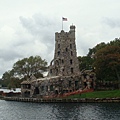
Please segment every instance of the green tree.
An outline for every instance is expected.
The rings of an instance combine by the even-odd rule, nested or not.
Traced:
[[[9,71],[11,70],[7,71],[2,75],[2,79],[1,83],[3,87],[7,87],[9,83],[12,76],[14,75],[13,70]]]
[[[13,88],[17,88],[20,87],[20,83],[22,82],[19,78],[14,76],[14,70],[12,70],[14,69],[10,70],[4,73],[2,77],[1,83],[3,87],[8,87],[9,89]]]
[[[84,70],[88,70],[93,69],[93,65],[94,59],[88,56],[82,56],[84,57],[79,56],[78,58],[80,71]]]
[[[96,45],[96,46],[91,49],[89,49],[89,51],[87,55],[87,56],[94,57],[95,53],[101,49],[107,46],[108,45],[103,42],[100,43]]]
[[[47,70],[47,62],[45,60],[41,60],[43,59],[39,56],[34,56],[36,57],[30,56],[29,58],[25,58],[16,62],[13,66],[13,67],[15,74],[16,75],[21,77],[25,77],[30,78],[31,75],[34,75],[36,78],[43,77],[43,74],[41,74]]]
[[[120,38],[115,38],[115,40],[111,41],[109,41],[111,42],[107,44],[109,45],[120,46]]]
[[[20,87],[20,83],[24,80],[25,80],[31,76],[32,75],[33,75],[37,78],[43,77],[43,74],[42,73],[47,70],[47,63],[44,59],[43,61],[40,56],[34,56],[36,57],[30,56],[29,58],[25,58],[21,60],[19,60],[13,65],[13,69],[8,71],[3,74],[2,79],[1,81],[0,81],[3,87],[8,87],[9,89],[13,88],[17,88]]]
[[[109,46],[111,45],[107,46],[103,48],[96,52],[95,56],[95,60],[94,65],[96,69],[96,71],[97,79],[104,80],[118,80],[120,84],[120,47],[118,46]]]

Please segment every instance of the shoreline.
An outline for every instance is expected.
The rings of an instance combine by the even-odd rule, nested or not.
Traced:
[[[48,99],[34,98],[29,98],[15,97],[3,97],[2,99],[0,98],[2,100],[11,101],[26,102],[41,103],[119,103],[120,101],[120,97],[118,98],[81,98],[77,99],[79,98],[69,99],[60,99],[62,98],[57,99],[53,98],[55,99]]]

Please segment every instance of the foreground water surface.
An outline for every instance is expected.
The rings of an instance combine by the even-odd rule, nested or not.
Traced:
[[[120,118],[120,104],[118,103],[34,103],[22,102],[8,101],[0,100],[0,120],[119,120]]]

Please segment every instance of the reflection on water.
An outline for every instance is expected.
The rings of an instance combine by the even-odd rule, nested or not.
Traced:
[[[118,103],[36,103],[18,102],[8,101],[0,100],[0,120],[119,120],[120,116],[120,104]]]

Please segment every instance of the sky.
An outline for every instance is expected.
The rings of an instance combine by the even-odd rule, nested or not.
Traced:
[[[7,71],[12,69],[14,63],[22,59],[27,57],[39,55],[40,56],[47,61],[49,66],[49,62],[53,59],[54,55],[55,36],[55,32],[60,32],[62,28],[62,16],[69,20],[63,22],[63,28],[66,33],[70,30],[69,28],[72,24],[76,26],[76,38],[77,52],[77,56],[84,56],[88,54],[89,48],[92,48],[98,44],[102,42],[108,43],[116,38],[119,38],[120,34],[120,0],[58,0],[4,0],[0,0],[0,79],[3,74]]]

